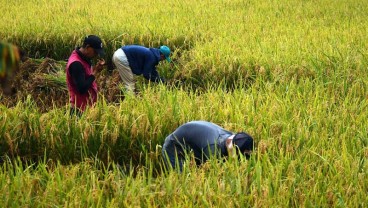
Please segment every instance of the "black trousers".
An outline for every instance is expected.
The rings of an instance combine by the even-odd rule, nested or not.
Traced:
[[[71,107],[70,110],[70,115],[71,117],[76,116],[79,118],[82,116],[82,111],[81,111],[77,108]]]

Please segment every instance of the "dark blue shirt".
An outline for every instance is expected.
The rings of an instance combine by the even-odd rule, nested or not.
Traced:
[[[144,77],[148,80],[155,82],[159,82],[160,78],[156,68],[160,60],[160,53],[159,49],[153,48],[147,48],[143,46],[135,45],[127,45],[122,47],[122,49],[126,55],[131,69],[134,74],[139,75],[143,74]]]
[[[185,151],[192,150],[197,160],[196,161],[198,165],[206,161],[211,155],[218,154],[222,155],[222,156],[227,154],[226,145],[226,139],[235,133],[226,130],[219,126],[213,123],[205,121],[192,121],[182,125],[176,129],[173,133],[166,137],[163,147],[162,152],[165,159],[167,155],[170,163],[175,169],[176,163],[176,157],[179,157],[178,164],[180,169],[182,169],[183,158],[179,158],[183,155],[185,155]]]

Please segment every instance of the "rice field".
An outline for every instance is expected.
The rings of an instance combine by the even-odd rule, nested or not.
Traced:
[[[252,0],[184,1],[124,1],[50,0],[10,1],[0,0],[4,8],[0,20],[0,39],[17,44],[34,60],[55,59],[59,65],[56,72],[48,77],[57,81],[53,89],[62,89],[64,81],[62,77],[65,60],[86,34],[98,34],[106,45],[106,61],[110,60],[114,50],[125,44],[137,44],[154,47],[164,44],[170,46],[174,64],[163,63],[158,66],[158,71],[169,80],[167,85],[146,84],[143,79],[138,79],[141,95],[134,97],[128,95],[118,103],[109,101],[107,94],[101,94],[96,107],[88,109],[81,119],[71,118],[68,113],[68,100],[64,100],[44,101],[48,111],[40,110],[42,103],[34,99],[35,92],[24,91],[16,96],[16,102],[10,106],[5,103],[8,98],[0,94],[0,204],[5,207],[241,207],[368,207],[368,136],[367,132],[368,58],[368,1],[343,0],[339,1],[325,0],[316,1],[280,0],[256,1]],[[182,173],[166,169],[162,163],[161,146],[166,136],[181,124],[192,120],[208,120],[233,131],[245,130],[255,138],[257,148],[250,160],[209,161],[198,169],[189,158]],[[24,83],[34,84],[35,78],[29,77]],[[106,79],[112,74],[105,73]]]

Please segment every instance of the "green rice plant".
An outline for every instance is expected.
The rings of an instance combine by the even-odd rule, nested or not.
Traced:
[[[249,160],[232,160],[224,161],[210,160],[198,169],[186,162],[183,173],[168,171],[153,177],[152,172],[152,164],[148,158],[145,166],[138,167],[135,174],[133,170],[125,171],[116,164],[112,163],[106,166],[98,160],[85,160],[80,163],[72,165],[63,165],[45,160],[37,164],[20,162],[20,160],[6,160],[2,165],[0,173],[1,190],[6,193],[0,200],[6,206],[49,206],[74,206],[85,205],[101,207],[133,206],[175,206],[196,207],[211,206],[252,207],[275,206],[364,206],[368,200],[365,193],[367,186],[366,180],[363,173],[356,174],[355,162],[334,164],[342,168],[353,167],[344,174],[336,174],[330,167],[332,160],[316,154],[306,149],[302,154],[304,158],[291,159],[290,154],[284,153],[279,154],[279,160],[271,160],[278,154],[262,154],[258,152]],[[334,161],[340,161],[337,156]],[[324,180],[326,183],[317,183]]]
[[[240,78],[244,80],[253,79],[256,74],[252,69],[263,68],[269,74],[305,74],[315,77],[328,76],[336,68],[364,69],[367,65],[363,58],[367,56],[366,31],[367,21],[365,17],[367,1],[346,0],[337,2],[329,0],[304,2],[296,1],[271,1],[263,2],[238,0],[234,1],[222,1],[215,4],[211,1],[188,1],[184,3],[176,2],[158,1],[153,5],[145,1],[127,1],[123,3],[116,1],[88,2],[84,0],[79,2],[61,1],[36,1],[19,4],[15,2],[2,2],[6,11],[2,16],[0,37],[4,40],[15,43],[29,52],[32,57],[49,57],[60,60],[66,59],[74,48],[81,43],[84,36],[93,33],[101,36],[105,42],[107,54],[106,58],[109,62],[113,52],[123,44],[141,44],[151,48],[164,44],[173,48],[173,59],[181,68],[163,66],[164,74],[192,82],[202,87],[209,83],[227,81],[230,85]],[[171,75],[168,69],[176,69],[175,75]],[[34,18],[34,14],[39,17],[41,13],[43,18]],[[120,10],[133,11],[125,13]],[[51,27],[43,27],[46,23]]]
[[[26,104],[19,103],[16,109],[5,109],[0,119],[3,138],[4,148],[2,153],[23,156],[32,150],[35,156],[43,156],[44,150],[53,158],[65,161],[79,161],[84,154],[126,162],[133,158],[134,164],[142,163],[146,152],[156,151],[157,145],[161,145],[166,136],[182,123],[192,120],[209,120],[234,131],[246,130],[258,140],[263,140],[276,148],[286,149],[292,153],[298,154],[306,145],[327,146],[333,137],[338,141],[350,138],[348,152],[353,153],[366,146],[365,133],[365,118],[364,107],[366,103],[364,96],[357,97],[355,93],[365,94],[359,89],[365,89],[364,84],[359,81],[352,82],[347,93],[342,90],[338,93],[329,89],[334,86],[320,84],[316,85],[316,80],[292,81],[287,86],[257,80],[249,90],[240,88],[226,93],[220,88],[210,90],[205,93],[188,92],[178,89],[169,89],[162,85],[152,86],[148,84],[139,97],[127,96],[122,104],[116,106],[108,104],[102,100],[98,102],[97,106],[86,111],[81,119],[70,118],[67,107],[63,109],[58,109],[42,114],[32,107],[31,99]]]
[[[0,149],[1,163],[0,178],[1,204],[6,207],[43,206],[149,207],[365,207],[368,202],[367,159],[368,155],[367,114],[367,81],[366,77],[367,59],[367,1],[268,1],[264,2],[252,1],[156,1],[154,5],[144,1],[102,1],[97,2],[52,1],[2,2],[5,7],[0,23],[0,36],[2,40],[13,42],[28,51],[32,57],[51,57],[64,61],[86,34],[99,34],[106,43],[107,59],[122,44],[139,44],[154,47],[165,44],[172,48],[174,65],[163,63],[158,70],[169,79],[170,86],[139,83],[140,96],[127,95],[121,103],[110,104],[101,96],[96,106],[88,109],[80,119],[70,117],[68,106],[41,113],[30,96],[25,96],[11,109],[0,104]],[[247,130],[255,139],[257,148],[250,160],[211,160],[200,167],[193,165],[189,155],[182,174],[165,169],[162,163],[161,150],[165,137],[183,123],[193,120],[209,120],[233,131]]]

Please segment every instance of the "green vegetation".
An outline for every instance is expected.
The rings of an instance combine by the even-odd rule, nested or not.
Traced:
[[[165,43],[174,49],[174,59],[178,64],[175,77],[196,82],[216,82],[224,77],[232,81],[239,78],[239,73],[245,77],[250,68],[262,66],[266,72],[272,74],[278,69],[289,72],[307,68],[312,73],[323,73],[321,68],[332,63],[336,66],[346,67],[355,69],[353,65],[361,65],[363,60],[367,60],[367,39],[368,35],[366,14],[368,5],[367,1],[344,0],[337,2],[329,0],[316,1],[280,0],[273,0],[260,2],[252,0],[210,1],[170,1],[158,0],[153,4],[149,1],[98,1],[92,2],[85,0],[77,1],[17,1],[0,1],[5,6],[0,23],[0,38],[17,43],[36,57],[48,56],[59,60],[67,58],[74,46],[78,45],[84,36],[91,33],[100,35],[105,40],[109,57],[123,43],[135,43],[153,47]]]
[[[108,103],[101,97],[96,107],[89,109],[80,120],[68,117],[68,106],[40,113],[31,97],[11,108],[0,105],[0,152],[1,156],[0,181],[1,192],[0,203],[7,207],[29,206],[144,207],[300,207],[368,207],[368,134],[366,125],[368,121],[368,80],[367,76],[368,58],[368,1],[343,0],[339,1],[326,0],[318,1],[277,0],[261,1],[246,0],[198,1],[124,1],[41,1],[0,1],[5,8],[0,19],[0,38],[17,44],[37,58],[46,56],[63,61],[86,34],[101,35],[107,46],[107,60],[121,44],[137,43],[148,46],[169,45],[173,50],[174,67],[166,63],[159,66],[160,72],[170,79],[170,86],[140,84],[141,95],[137,97],[128,96],[119,105]],[[163,170],[160,146],[168,134],[185,121],[202,119],[214,122],[233,131],[244,130],[252,134],[257,142],[257,150],[249,161],[212,161],[197,169],[188,161],[182,174]],[[59,78],[55,84],[63,86]]]

